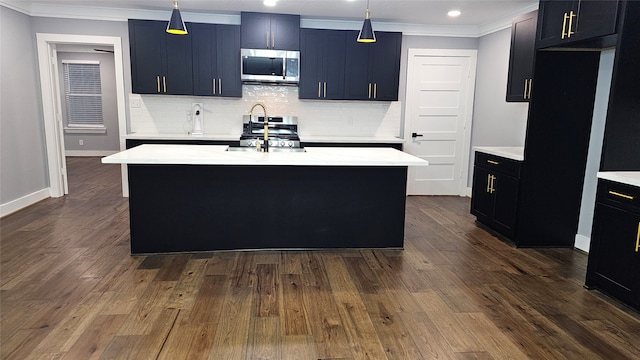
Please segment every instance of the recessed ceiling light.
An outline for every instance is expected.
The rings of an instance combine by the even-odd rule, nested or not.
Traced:
[[[277,1],[278,0],[264,0],[263,3],[266,6],[275,6]]]
[[[459,10],[452,10],[448,12],[448,16],[452,17],[456,17],[460,15],[461,15],[461,11]]]

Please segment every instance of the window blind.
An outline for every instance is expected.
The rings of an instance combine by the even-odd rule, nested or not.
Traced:
[[[104,128],[102,108],[101,79],[100,76],[100,67],[99,63],[93,62],[63,62],[66,111],[66,117],[67,127],[72,128]]]

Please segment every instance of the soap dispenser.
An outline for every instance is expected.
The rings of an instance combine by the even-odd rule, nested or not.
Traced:
[[[193,110],[192,114],[193,118],[192,134],[195,135],[202,135],[203,133],[203,105],[200,103],[193,103],[192,106]]]

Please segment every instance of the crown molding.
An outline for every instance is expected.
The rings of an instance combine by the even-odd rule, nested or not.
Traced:
[[[132,19],[167,20],[170,15],[170,8],[166,11],[123,9],[86,6],[53,5],[33,4],[23,0],[0,0],[0,5],[24,13],[28,16],[110,21],[125,21]],[[374,30],[382,31],[401,31],[404,35],[415,36],[463,37],[478,38],[510,27],[512,18],[537,9],[539,5],[535,4],[520,11],[509,14],[495,21],[478,26],[428,25],[401,23],[379,22],[373,21]],[[222,14],[210,14],[180,11],[185,22],[196,22],[240,25],[240,15]],[[359,30],[362,25],[362,21],[352,21],[306,18],[301,18],[301,27],[308,28],[337,29],[344,29]]]

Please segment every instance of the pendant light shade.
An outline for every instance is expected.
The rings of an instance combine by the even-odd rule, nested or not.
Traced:
[[[189,34],[188,32],[183,20],[182,20],[178,6],[178,0],[173,0],[173,8],[172,12],[171,17],[167,26],[166,32],[170,34],[183,35]]]
[[[369,5],[369,1],[367,1],[367,8],[363,25],[362,29],[361,29],[356,42],[367,43],[371,43],[376,42],[375,34],[372,28],[370,17]]]

